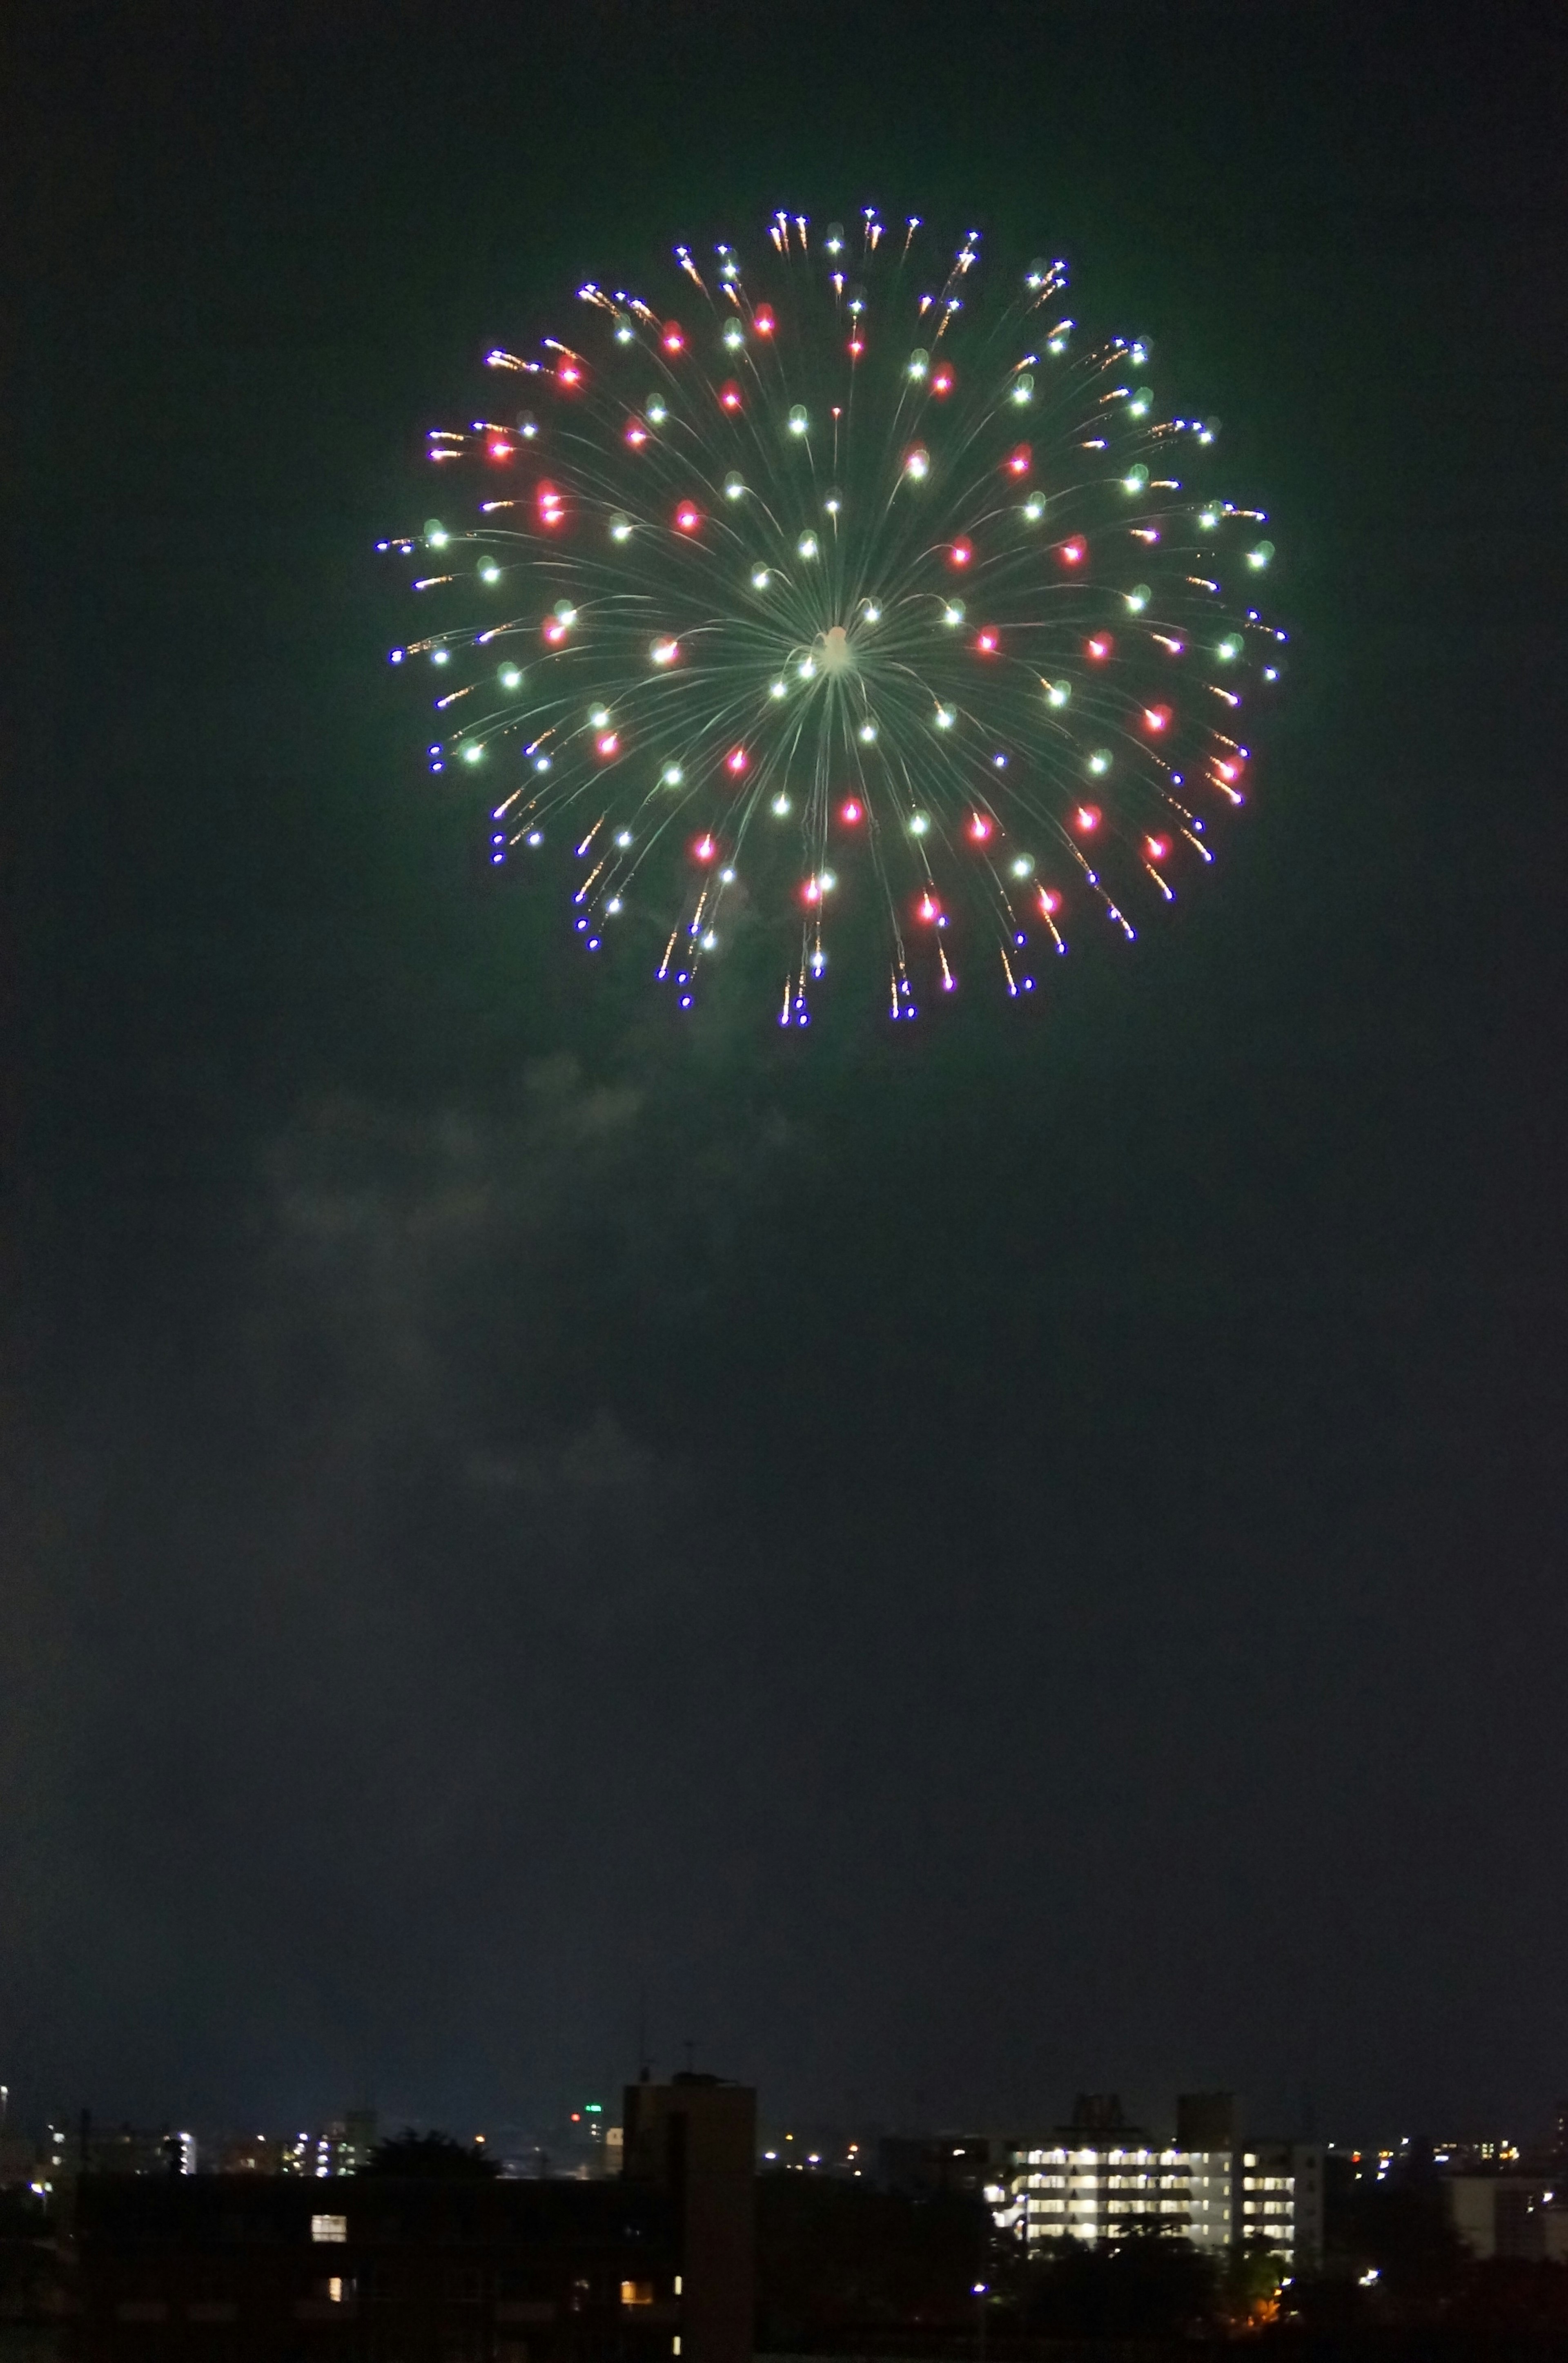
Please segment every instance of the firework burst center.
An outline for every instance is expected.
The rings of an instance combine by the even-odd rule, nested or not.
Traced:
[[[845,627],[834,624],[820,635],[817,649],[818,661],[825,674],[838,674],[855,670],[856,665],[856,654]]]

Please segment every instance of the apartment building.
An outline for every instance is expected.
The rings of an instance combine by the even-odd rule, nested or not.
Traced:
[[[1209,2252],[1251,2241],[1265,2245],[1292,2267],[1315,2260],[1322,2249],[1323,2152],[1317,2145],[1241,2141],[1229,2095],[1185,2095],[1178,2102],[1176,2138],[1159,2142],[1125,2119],[1116,2095],[1080,2095],[1070,2122],[1047,2139],[1015,2146],[987,2193],[999,2226],[1029,2246],[1069,2237],[1095,2245],[1139,2230],[1167,2232]]]

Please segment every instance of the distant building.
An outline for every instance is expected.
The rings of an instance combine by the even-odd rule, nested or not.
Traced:
[[[1094,2245],[1140,2230],[1166,2232],[1211,2253],[1245,2241],[1262,2243],[1293,2267],[1317,2259],[1322,2247],[1322,2150],[1316,2145],[1240,2143],[1231,2095],[1191,2094],[1178,2101],[1176,2139],[1162,2144],[1126,2119],[1116,2095],[1080,2095],[1070,2122],[1049,2139],[1016,2146],[987,2193],[998,2225],[1027,2246],[1069,2238]]]
[[[29,2145],[33,2171],[25,2179],[40,2180],[51,2189],[65,2185],[81,2174],[149,2177],[195,2174],[202,2164],[221,2174],[290,2175],[316,2180],[354,2173],[368,2163],[377,2140],[375,2112],[360,2109],[313,2130],[279,2137],[257,2134],[231,2134],[199,2142],[190,2130],[102,2125],[84,2112],[75,2124],[50,2123],[40,2149]],[[0,2158],[0,2182],[7,2179],[5,2160]]]
[[[232,2134],[212,2144],[211,2164],[221,2174],[296,2175],[317,2180],[357,2172],[369,2163],[378,2139],[376,2112],[361,2108],[315,2130],[280,2137],[259,2135]]]
[[[377,2141],[377,2119],[374,2110],[354,2111],[315,2130],[286,2137],[277,2145],[279,2172],[318,2180],[356,2173],[368,2164]]]
[[[757,2161],[764,2171],[792,2172],[840,2180],[877,2180],[879,2138],[862,2127],[856,2133],[841,2125],[816,2124],[769,2136]],[[920,2139],[913,2147],[923,2152],[927,2143]]]
[[[585,2102],[559,2121],[547,2124],[500,2126],[488,2146],[506,2176],[516,2178],[595,2180],[620,2173],[624,2157],[623,2127],[610,2122],[603,2103]]]
[[[986,2136],[938,2134],[925,2136],[885,2136],[878,2142],[878,2180],[883,2188],[904,2196],[922,2199],[951,2191],[981,2197],[995,2176],[995,2159],[1001,2147]]]
[[[198,2163],[198,2147],[194,2135],[187,2130],[137,2128],[126,2122],[118,2126],[101,2126],[84,2110],[73,2126],[50,2122],[39,2160],[39,2177],[52,2188],[80,2174],[157,2177],[195,2174]]]
[[[276,2138],[265,2136],[231,2135],[217,2144],[212,2161],[214,2170],[221,2174],[274,2175],[282,2171],[282,2143]]]
[[[1481,2259],[1502,2258],[1568,2263],[1568,2191],[1560,2194],[1553,2177],[1507,2171],[1450,2173],[1441,2181],[1452,2227],[1472,2256]]]
[[[1235,2148],[1238,2126],[1235,2096],[1227,2091],[1185,2094],[1177,2097],[1176,2136],[1177,2146],[1196,2151],[1215,2152]]]

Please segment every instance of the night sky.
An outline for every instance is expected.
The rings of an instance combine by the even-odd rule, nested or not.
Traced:
[[[1566,2087],[1563,1084],[1564,31],[1556,8],[1247,5],[434,5],[224,6],[13,11],[7,248],[21,282],[6,463],[12,583],[7,1292],[0,1739],[0,2071],[22,2112],[301,2124],[359,2096],[436,2124],[520,2123],[635,2069],[641,1996],[656,2067],[697,2063],[758,2081],[766,2113],[1030,2125],[1101,2086],[1154,2112],[1177,2088],[1236,2086],[1261,2126],[1320,2135],[1538,2123]],[[718,994],[688,1033],[640,976],[583,972],[558,900],[488,876],[474,799],[422,768],[423,722],[383,659],[408,622],[370,545],[426,514],[421,438],[469,401],[478,360],[680,238],[748,238],[778,202],[822,216],[869,203],[1073,261],[1077,317],[1153,338],[1162,391],[1224,420],[1228,489],[1269,509],[1292,682],[1217,872],[1129,950],[1110,931],[1026,1014],[980,988],[927,1030],[842,1004],[803,1037]]]

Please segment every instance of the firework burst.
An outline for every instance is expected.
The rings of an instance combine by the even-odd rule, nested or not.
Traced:
[[[1110,922],[1122,935],[1213,858],[1211,821],[1246,798],[1243,704],[1279,679],[1283,634],[1247,602],[1273,555],[1261,512],[1194,492],[1214,430],[1157,410],[1145,343],[1119,337],[1081,350],[1061,261],[1039,261],[996,296],[982,290],[977,233],[929,271],[915,220],[890,231],[871,210],[849,229],[778,213],[751,264],[726,245],[701,261],[681,246],[662,300],[587,284],[576,341],[547,338],[531,356],[492,350],[488,364],[528,405],[429,437],[429,463],[475,484],[469,519],[380,545],[414,560],[415,589],[436,613],[392,661],[432,665],[441,730],[429,767],[484,782],[493,864],[565,857],[575,933],[590,953],[638,949],[686,1010],[713,963],[747,940],[770,952],[778,1023],[805,1026],[836,941],[880,947],[890,1016],[908,1021],[982,958],[1013,997],[1035,991],[1040,954],[1065,954],[1076,928]]]

